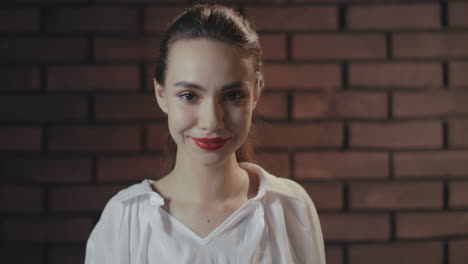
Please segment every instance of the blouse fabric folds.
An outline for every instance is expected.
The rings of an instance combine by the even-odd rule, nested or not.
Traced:
[[[86,246],[85,264],[132,264],[187,263],[196,264],[219,263],[240,263],[317,264],[325,264],[324,244],[318,216],[312,200],[303,188],[294,181],[272,175],[256,164],[250,163],[239,163],[242,168],[259,176],[260,181],[257,195],[246,202],[206,237],[201,238],[176,218],[163,209],[164,199],[151,188],[151,180],[147,179],[122,190],[111,198],[107,203],[98,222],[92,231]]]

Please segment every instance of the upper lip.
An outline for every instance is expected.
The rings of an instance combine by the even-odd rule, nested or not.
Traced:
[[[191,137],[195,140],[202,142],[222,142],[228,139],[230,138],[215,137],[213,138],[199,138]]]

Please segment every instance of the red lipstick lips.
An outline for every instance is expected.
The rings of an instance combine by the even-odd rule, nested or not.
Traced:
[[[214,151],[221,148],[229,139],[230,138],[223,138],[219,137],[215,138],[197,138],[191,137],[195,144],[199,147],[205,150],[210,151]]]

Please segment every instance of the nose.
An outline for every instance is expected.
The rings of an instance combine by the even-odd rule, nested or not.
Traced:
[[[224,110],[221,104],[215,100],[205,100],[200,107],[199,115],[198,119],[200,128],[204,130],[212,131],[216,131],[224,127]]]

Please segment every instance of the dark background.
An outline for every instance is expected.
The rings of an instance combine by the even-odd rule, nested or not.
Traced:
[[[255,22],[264,46],[266,63],[266,88],[259,107],[263,122],[259,125],[260,147],[259,163],[276,175],[297,180],[308,190],[318,209],[327,246],[326,251],[328,264],[394,263],[467,264],[468,258],[468,1],[403,1],[349,0],[227,1]],[[152,88],[152,74],[162,30],[175,15],[194,1],[122,0],[21,0],[1,0],[0,10],[0,263],[83,263],[85,243],[107,200],[119,190],[147,178],[156,179],[165,172],[161,167],[161,139],[164,132],[164,119],[155,102]]]

